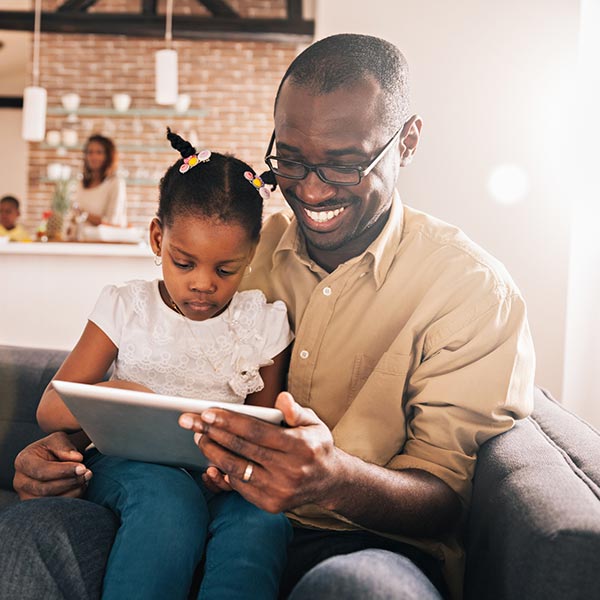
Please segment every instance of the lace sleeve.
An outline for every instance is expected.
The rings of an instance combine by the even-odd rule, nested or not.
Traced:
[[[285,305],[282,301],[275,301],[274,303],[265,305],[262,313],[261,318],[257,324],[257,328],[264,339],[264,345],[262,350],[262,354],[264,358],[272,359],[285,349],[294,340],[294,335],[290,328],[287,315],[287,309]]]
[[[118,348],[120,345],[122,331],[126,321],[124,304],[123,299],[118,287],[114,285],[109,285],[104,287],[88,319],[99,327],[110,339]]]
[[[233,377],[229,380],[229,385],[236,394],[243,397],[263,389],[264,383],[260,375],[260,368],[272,364],[272,359],[285,349],[291,342],[294,337],[289,326],[286,307],[283,302],[277,301],[272,304],[267,304],[264,295],[258,290],[243,292],[239,295],[233,313],[233,319],[230,326],[236,334],[237,341],[232,356]]]

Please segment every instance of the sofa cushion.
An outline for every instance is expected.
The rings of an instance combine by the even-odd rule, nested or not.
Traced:
[[[538,389],[535,398],[535,408],[531,417],[516,424],[513,429],[491,440],[482,447],[475,472],[472,503],[467,532],[467,568],[465,580],[465,599],[559,599],[600,598],[600,581],[596,559],[600,554],[600,438],[598,432],[562,407],[546,393]]]
[[[14,472],[14,460],[19,451],[31,442],[44,436],[36,422],[36,411],[38,403],[45,388],[62,363],[68,353],[60,350],[37,349],[7,346],[0,346],[0,488],[11,491]]]

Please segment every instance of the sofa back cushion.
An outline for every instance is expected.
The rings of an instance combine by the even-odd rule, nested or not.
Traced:
[[[12,481],[14,474],[14,458],[29,443],[44,436],[36,422],[36,410],[43,391],[66,357],[67,352],[60,350],[36,349],[0,345],[0,488],[12,490]]]

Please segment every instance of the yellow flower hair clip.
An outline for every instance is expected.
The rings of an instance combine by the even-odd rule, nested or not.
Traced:
[[[270,191],[260,176],[254,174],[250,171],[245,171],[244,176],[257,190],[262,198],[266,200],[270,198]]]
[[[203,150],[197,154],[193,154],[183,159],[183,163],[179,169],[180,173],[186,173],[190,169],[198,164],[202,162],[206,162],[210,159],[211,153],[209,150]]]

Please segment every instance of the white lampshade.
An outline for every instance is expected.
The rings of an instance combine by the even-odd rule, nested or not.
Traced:
[[[29,86],[24,89],[23,102],[23,107],[22,136],[25,141],[39,142],[45,139],[46,120],[47,93],[44,88],[35,86]]]
[[[155,99],[157,104],[162,105],[174,105],[178,98],[178,59],[176,51],[172,49],[164,49],[155,52]]]

